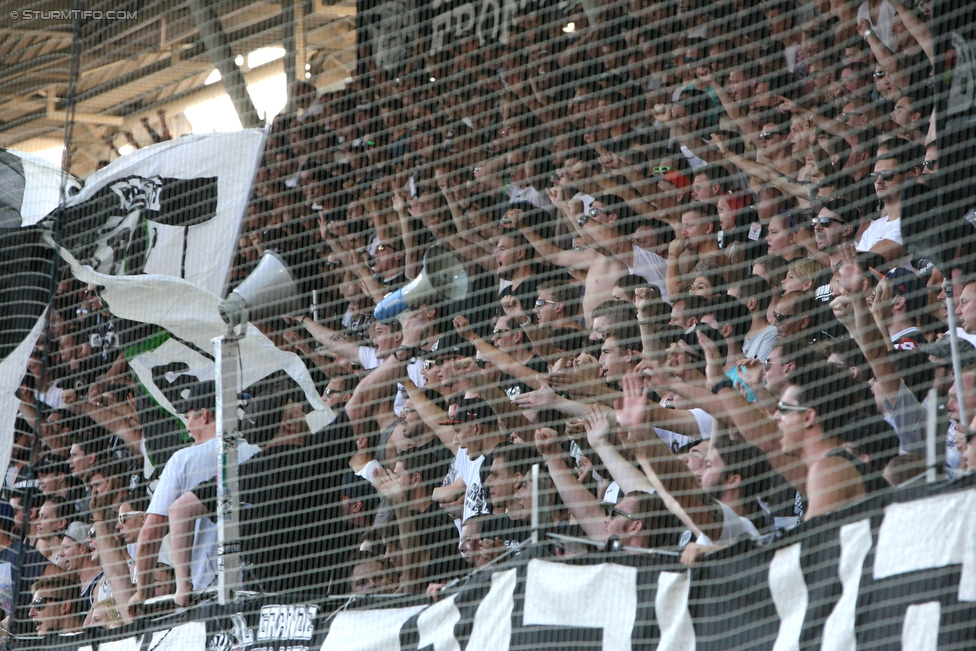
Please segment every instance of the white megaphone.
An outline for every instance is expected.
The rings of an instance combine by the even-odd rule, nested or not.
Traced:
[[[274,316],[297,311],[297,288],[293,275],[284,260],[275,252],[267,251],[254,270],[219,306],[219,312],[223,320],[232,329],[240,325]]]
[[[374,309],[374,318],[378,321],[386,321],[409,309],[414,309],[435,299],[458,300],[467,295],[469,285],[468,275],[460,259],[449,249],[441,245],[434,245],[427,250],[424,256],[422,271],[413,281],[401,288],[386,295]]]

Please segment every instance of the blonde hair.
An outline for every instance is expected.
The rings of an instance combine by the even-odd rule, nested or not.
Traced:
[[[800,282],[815,281],[817,277],[825,268],[823,264],[816,260],[811,258],[796,258],[789,262],[787,266],[787,271],[792,273]]]
[[[110,629],[121,627],[124,623],[117,609],[116,602],[112,597],[95,603],[91,608],[91,613],[98,609],[102,609],[105,613],[108,621],[104,624],[103,628]]]

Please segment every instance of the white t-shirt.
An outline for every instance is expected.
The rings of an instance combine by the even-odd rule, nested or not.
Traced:
[[[167,463],[148,507],[147,513],[164,516],[168,516],[168,509],[179,497],[195,488],[202,483],[215,478],[217,474],[217,454],[220,440],[215,437],[205,442],[178,450]],[[243,463],[259,452],[260,447],[246,443],[241,438],[238,448],[238,462]]]
[[[379,366],[379,360],[376,355],[376,349],[364,346],[360,346],[358,350],[358,355],[360,363],[365,370],[373,370]],[[418,359],[408,365],[407,370],[408,376],[417,387],[421,387],[425,386],[425,380],[421,372],[423,364],[422,360]],[[394,400],[394,413],[399,417],[407,397],[406,391],[402,384],[397,383],[397,395]]]
[[[775,346],[777,335],[775,326],[770,325],[753,338],[745,338],[743,346],[743,354],[748,358],[758,359],[762,362],[765,362],[770,352]]]
[[[641,276],[649,283],[658,287],[664,301],[669,303],[666,281],[667,260],[654,252],[647,251],[634,245],[633,250],[633,267],[629,268],[629,273]]]
[[[146,512],[167,517],[169,508],[176,499],[205,482],[215,478],[217,474],[217,456],[220,440],[216,437],[205,442],[178,450],[167,463]],[[217,534],[216,524],[207,517],[196,519],[191,564],[191,578],[194,590],[202,590],[208,587],[216,576]],[[238,462],[243,463],[259,452],[260,448],[240,440],[238,447]]]
[[[457,452],[455,465],[459,476],[465,483],[466,489],[462,522],[473,516],[489,513],[481,481],[480,471],[485,459],[483,454],[473,460],[469,458],[466,448],[459,447]]]
[[[732,508],[720,501],[716,500],[722,511],[723,515],[723,523],[722,532],[719,539],[713,543],[709,537],[703,534],[696,540],[700,544],[717,544],[719,545],[733,543],[742,535],[747,535],[753,538],[759,538],[759,532],[751,521],[744,517],[738,515]]]
[[[900,218],[889,222],[888,216],[883,216],[878,219],[873,221],[864,232],[856,247],[856,251],[868,251],[882,240],[887,239],[895,242],[899,244],[903,244],[900,223]]]

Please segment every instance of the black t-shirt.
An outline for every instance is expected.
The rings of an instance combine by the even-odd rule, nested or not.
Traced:
[[[814,295],[816,306],[810,329],[818,340],[831,337],[837,339],[846,336],[847,330],[837,319],[833,313],[830,303],[834,297],[831,290],[830,283],[834,274],[833,269],[827,268],[820,273],[815,282]],[[828,337],[820,333],[825,333]]]
[[[441,509],[436,503],[432,503],[425,511],[414,516],[414,522],[422,550],[431,550],[425,576],[426,582],[447,582],[465,570],[465,565],[459,551],[459,533],[452,517]]]
[[[253,566],[249,577],[264,591],[287,591],[328,584],[328,573],[358,547],[362,532],[346,523],[341,515],[341,479],[350,457],[355,451],[355,439],[345,411],[341,409],[332,423],[312,437],[308,444],[298,448],[270,448],[240,465],[239,490],[243,507],[240,511],[242,552]],[[215,482],[206,482],[193,491],[213,515],[216,492]]]

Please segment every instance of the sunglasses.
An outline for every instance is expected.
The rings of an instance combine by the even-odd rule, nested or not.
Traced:
[[[884,78],[886,74],[885,71],[881,70],[882,71],[877,71],[873,73],[873,78],[875,79],[879,79]]]
[[[927,169],[932,170],[937,166],[938,161],[933,159],[934,160],[924,160],[922,165],[923,169]]]
[[[783,412],[788,412],[799,413],[807,411],[811,407],[807,407],[799,405],[795,405],[779,401],[777,405],[778,411]]]
[[[624,512],[616,507],[608,504],[604,506],[607,516],[611,516],[616,515],[623,517],[631,521],[635,521],[639,519],[628,513]]]
[[[493,329],[491,337],[493,339],[501,337],[503,335],[512,331],[511,329]]]
[[[488,365],[489,361],[490,360],[484,359],[475,359],[475,362],[479,368],[483,369],[484,368]]]
[[[117,525],[122,526],[128,518],[140,515],[144,515],[145,511],[131,511],[126,513],[119,513],[117,517]]]
[[[673,171],[674,168],[667,166],[657,166],[652,168],[652,175],[663,175],[668,172]]]
[[[815,227],[819,225],[825,228],[829,227],[831,222],[836,222],[840,224],[844,223],[842,219],[830,217],[821,217],[819,216],[812,219],[812,227]]]
[[[891,181],[896,175],[900,174],[900,171],[890,170],[880,172],[872,172],[868,175],[875,178],[879,178],[884,181],[887,182]]]
[[[787,320],[797,315],[793,314],[784,314],[773,312],[774,319],[777,323],[781,323],[787,321]]]
[[[535,305],[537,307],[542,307],[546,305],[547,304],[555,305],[557,303],[554,301],[540,298],[536,300]]]
[[[30,606],[35,609],[43,609],[49,603],[54,601],[51,599],[39,597],[31,601]]]
[[[586,212],[586,215],[591,218],[595,217],[598,214],[605,214],[610,212],[604,208],[599,208],[591,206]]]
[[[324,395],[325,398],[328,398],[334,395],[337,395],[343,392],[339,389],[334,389],[326,388]]]
[[[783,137],[784,133],[780,131],[768,131],[759,133],[759,140],[768,140],[775,136]]]

